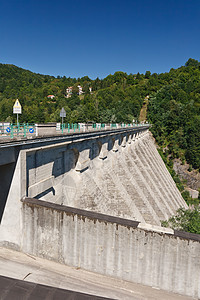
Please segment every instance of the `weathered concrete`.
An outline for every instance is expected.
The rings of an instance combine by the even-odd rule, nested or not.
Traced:
[[[160,226],[160,220],[168,219],[180,206],[187,207],[157,151],[155,146],[146,128],[136,131],[114,132],[102,134],[86,138],[52,144],[41,147],[27,146],[22,146],[17,161],[14,166],[12,180],[6,189],[1,207],[2,220],[0,230],[0,243],[14,245],[17,249],[20,245],[21,219],[20,211],[21,205],[19,200],[23,197],[33,197],[51,202],[108,214]],[[15,218],[11,218],[11,212],[15,214]]]
[[[0,166],[13,163],[16,162],[16,152],[14,148],[10,148],[6,149],[2,148],[4,149],[0,149]]]
[[[199,261],[200,249],[200,235],[179,232],[161,228],[150,226],[129,220],[117,218],[49,203],[45,201],[30,199],[23,200],[23,229],[22,250],[27,253],[59,262],[64,264],[133,282],[147,285],[173,292],[198,298],[200,297],[200,265]]]
[[[87,137],[80,134],[70,138],[33,141],[28,144],[20,144],[12,169],[7,173],[13,175],[5,193],[0,230],[0,244],[70,265],[135,282],[141,283],[192,296],[199,295],[199,264],[195,261],[199,254],[199,241],[183,236],[169,230],[162,231],[159,226],[161,220],[167,219],[180,207],[187,207],[157,151],[147,128],[134,129],[109,132],[90,133]],[[19,200],[25,197],[34,197],[45,201],[39,202],[33,199],[23,204]],[[66,211],[66,205],[75,207]],[[97,213],[105,213],[104,218]],[[89,210],[85,212],[76,208]]]
[[[71,290],[82,293],[104,297],[108,297],[109,299],[130,300],[178,300],[192,300],[193,298],[160,290],[157,288],[153,288],[139,284],[137,284],[119,279],[106,276],[99,274],[86,271],[79,268],[74,268],[51,261],[46,260],[35,256],[28,255],[8,249],[0,247],[0,275],[6,276],[22,280],[25,283],[29,284],[31,283],[47,285],[55,288],[59,288]],[[47,295],[48,289],[46,289],[41,296],[37,295],[36,300],[41,299],[43,300],[45,296],[49,299],[48,294]],[[17,298],[15,293],[15,297],[6,299],[7,300],[12,300]],[[63,299],[68,299],[64,293],[62,300]],[[33,296],[32,294],[31,300],[34,300]],[[26,293],[27,289],[23,291]],[[25,299],[21,297],[20,299]]]
[[[180,206],[187,207],[162,161],[150,137],[146,132],[129,135],[113,134],[104,136],[97,139],[82,140],[72,143],[66,143],[60,146],[55,146],[26,150],[26,174],[24,174],[26,188],[23,196],[35,197],[56,203],[63,204],[118,216],[131,218],[143,222],[159,225],[161,220],[169,218]],[[146,150],[147,145],[150,149]]]
[[[45,124],[35,124],[36,136],[45,136],[56,135],[56,123],[49,123]]]

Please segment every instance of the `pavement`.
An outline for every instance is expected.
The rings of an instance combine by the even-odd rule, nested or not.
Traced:
[[[8,300],[25,299],[30,299],[34,300],[43,299],[61,299],[55,296],[47,298],[47,292],[43,298],[41,293],[44,293],[44,289],[48,287],[49,295],[58,292],[62,294],[62,299],[99,299],[96,297],[101,297],[110,299],[131,300],[190,300],[194,298],[172,293],[158,289],[158,288],[146,286],[90,272],[77,268],[70,267],[65,265],[43,259],[19,252],[14,251],[6,248],[0,247],[0,287],[5,287],[0,289],[0,300],[4,299]],[[30,298],[23,296],[18,297],[12,289],[12,298],[7,298],[3,296],[4,289],[9,295],[9,289],[13,287],[14,282],[18,284],[18,287],[21,286],[20,293],[27,292],[27,287],[32,289],[36,287],[35,292],[35,298],[33,294]],[[69,293],[69,291],[73,291],[73,293]],[[18,279],[14,281],[13,279]]]

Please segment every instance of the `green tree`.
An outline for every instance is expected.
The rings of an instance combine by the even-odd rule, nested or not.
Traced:
[[[200,234],[200,207],[198,206],[193,207],[195,208],[191,208],[187,209],[183,208],[178,209],[176,214],[167,221],[162,221],[161,224],[164,227],[169,227],[175,230],[177,230],[189,232],[193,233]]]
[[[145,76],[146,79],[149,79],[151,74],[151,72],[150,71],[146,71]]]
[[[191,66],[198,67],[200,64],[198,61],[199,60],[197,60],[190,58],[189,58],[187,62],[185,64],[186,67]]]

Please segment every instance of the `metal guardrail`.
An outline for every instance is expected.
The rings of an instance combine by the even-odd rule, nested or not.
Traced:
[[[12,138],[17,137],[21,137],[34,136],[36,135],[35,124],[27,124],[29,123],[20,124],[0,123],[0,137],[8,137]]]
[[[62,133],[82,132],[100,130],[104,130],[125,128],[142,126],[145,124],[136,123],[138,124],[132,123],[127,124],[123,123],[112,123],[108,124],[104,123],[94,123],[90,124],[86,123],[76,123],[72,124],[66,123],[60,124],[62,123],[57,123],[56,131]]]
[[[84,132],[93,131],[99,131],[126,128],[142,126],[146,125],[144,124],[133,124],[135,123],[130,124],[120,123],[121,124],[116,123],[112,123],[108,124],[104,123],[71,123],[73,124],[66,123],[60,124],[62,123],[57,123],[56,126],[56,133],[59,134],[64,134]],[[6,122],[1,122],[0,125],[0,138],[4,138],[5,137],[13,139],[15,137],[22,137],[26,138],[31,137],[35,137],[38,135],[37,132],[37,124],[31,124],[27,123],[21,124],[13,124]]]

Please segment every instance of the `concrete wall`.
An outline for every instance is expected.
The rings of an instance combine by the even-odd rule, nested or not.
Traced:
[[[97,158],[100,151],[103,160],[108,152],[107,145],[112,149],[113,139],[120,137],[119,133],[110,132],[94,133],[81,137],[81,135],[71,137],[70,139],[67,135],[65,142],[64,139],[46,142],[26,143],[13,143],[10,145],[3,145],[0,149],[0,181],[1,179],[0,189],[0,245],[5,245],[19,250],[21,243],[21,234],[22,230],[21,221],[21,198],[25,196],[37,197],[61,204],[65,202],[69,202],[73,200],[80,182],[80,174],[83,174],[83,170],[90,170],[90,163],[96,154]],[[132,130],[138,132],[143,132],[144,128],[127,130],[121,130],[122,135],[131,134]],[[112,142],[102,144],[107,140]]]
[[[160,225],[160,220],[165,220],[174,214],[179,207],[187,207],[187,206],[160,157],[148,131],[144,131],[131,134],[114,134],[68,143],[35,149],[26,150],[26,168],[24,178],[26,179],[23,196],[33,197],[55,203],[67,205],[75,207],[127,218],[156,225]]]
[[[56,123],[48,123],[46,124],[35,124],[36,134],[36,136],[45,136],[56,135]]]
[[[32,197],[61,205],[66,205],[119,217],[156,225],[160,225],[160,220],[168,219],[180,207],[187,207],[156,149],[151,136],[145,128],[141,128],[128,131],[100,133],[93,136],[86,137],[63,142],[57,141],[48,145],[37,147],[31,144],[21,148],[18,156],[13,156],[16,160],[13,171],[8,173],[12,177],[2,203],[4,208],[0,228],[0,244],[9,245],[15,248],[20,248],[22,227],[21,218],[21,207],[20,198],[25,197]],[[10,160],[13,155],[9,155]]]
[[[22,249],[24,252],[76,267],[138,283],[139,283],[186,295],[200,298],[200,239],[199,235],[189,234],[179,232],[175,232],[171,230],[132,221],[62,206],[38,200],[30,199],[25,199],[23,203],[23,228]]]

